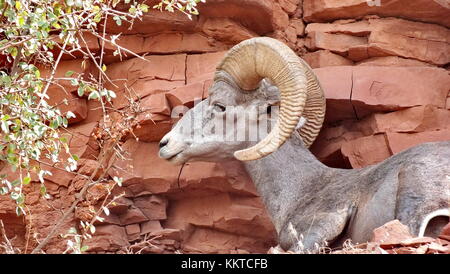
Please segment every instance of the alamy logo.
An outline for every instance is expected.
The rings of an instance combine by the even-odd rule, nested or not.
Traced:
[[[369,7],[380,6],[381,6],[381,0],[366,0],[366,2]]]

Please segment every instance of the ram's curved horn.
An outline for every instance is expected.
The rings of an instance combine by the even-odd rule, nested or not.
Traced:
[[[259,37],[244,41],[230,49],[216,70],[216,79],[221,78],[221,71],[229,74],[240,88],[246,91],[251,91],[256,89],[263,78],[268,78],[277,86],[280,92],[280,111],[276,125],[266,137],[254,146],[243,150],[236,151],[234,155],[237,159],[245,161],[259,159],[277,150],[292,134],[301,116],[306,118],[307,122],[300,131],[304,143],[308,148],[317,136],[322,125],[325,113],[325,99],[319,83],[311,68],[288,47],[283,43],[271,38]]]

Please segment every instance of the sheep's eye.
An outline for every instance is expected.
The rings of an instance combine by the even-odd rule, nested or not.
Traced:
[[[218,112],[224,112],[226,109],[226,107],[220,104],[217,104],[217,103],[213,105],[213,109]]]

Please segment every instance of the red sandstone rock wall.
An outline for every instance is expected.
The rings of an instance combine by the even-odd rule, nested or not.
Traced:
[[[276,243],[274,230],[251,181],[240,163],[236,161],[220,163],[188,163],[180,173],[180,167],[171,166],[157,157],[158,141],[172,126],[171,110],[176,106],[193,107],[195,99],[206,98],[215,67],[227,49],[240,41],[257,36],[270,36],[285,42],[315,69],[327,96],[327,114],[324,128],[311,149],[319,159],[332,167],[357,168],[377,163],[396,153],[423,142],[450,139],[450,79],[448,69],[450,54],[449,6],[447,1],[432,0],[381,0],[381,6],[369,6],[365,0],[209,0],[200,9],[200,14],[191,21],[183,15],[151,11],[130,30],[127,25],[107,28],[110,34],[122,33],[119,44],[139,54],[145,54],[146,62],[129,55],[122,60],[113,55],[114,48],[108,44],[105,58],[108,64],[107,74],[116,83],[107,87],[118,93],[113,106],[120,108],[127,104],[126,95],[139,100],[147,112],[137,117],[140,126],[134,130],[139,140],[129,137],[124,146],[132,159],[118,163],[119,169],[112,170],[110,175],[123,176],[125,195],[111,211],[105,222],[98,225],[95,237],[87,242],[91,252],[117,252],[147,234],[161,235],[149,252],[187,252],[228,253],[265,252]],[[0,197],[0,218],[4,220],[8,234],[20,246],[25,246],[27,236],[36,233],[38,240],[47,234],[63,210],[69,206],[83,182],[76,176],[54,169],[46,184],[53,199],[46,201],[38,196],[38,185],[31,184],[26,202],[33,214],[24,218],[15,216],[14,206],[7,197]],[[53,103],[59,103],[65,98],[72,99],[64,111],[70,110],[78,116],[71,121],[70,148],[82,158],[80,168],[88,174],[100,149],[91,136],[102,115],[98,103],[77,97],[75,93],[67,95],[55,86],[50,93]],[[89,72],[89,66],[81,67],[81,60],[68,59],[59,66],[61,75],[68,70]],[[51,254],[65,249],[61,239],[53,239],[46,250]],[[81,208],[65,225],[65,230],[84,216]],[[98,52],[100,44],[92,37],[88,37],[91,51]],[[69,83],[60,83],[72,89]]]

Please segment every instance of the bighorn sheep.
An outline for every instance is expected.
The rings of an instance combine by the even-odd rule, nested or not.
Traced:
[[[307,149],[318,135],[324,119],[325,109],[325,98],[321,87],[310,67],[284,44],[271,38],[254,38],[242,42],[231,49],[217,67],[214,82],[209,92],[209,97],[187,112],[167,135],[160,142],[160,157],[174,164],[182,164],[188,161],[218,161],[234,157],[243,161],[260,194],[277,231],[280,246],[286,250],[297,250],[299,244],[292,230],[303,236],[302,243],[305,249],[313,250],[316,245],[326,241],[330,243],[349,238],[356,242],[367,242],[373,229],[395,218],[407,225],[414,235],[421,235],[435,231],[442,226],[443,220],[448,222],[450,193],[450,142],[427,143],[404,151],[378,164],[360,169],[349,170],[330,168],[318,161]],[[249,129],[258,126],[258,140],[248,140]],[[246,117],[246,126],[233,126],[242,116]],[[271,129],[260,130],[260,125],[266,123],[270,125],[273,120]],[[278,104],[280,108],[278,114],[270,107]],[[238,141],[237,135],[246,136]]]

